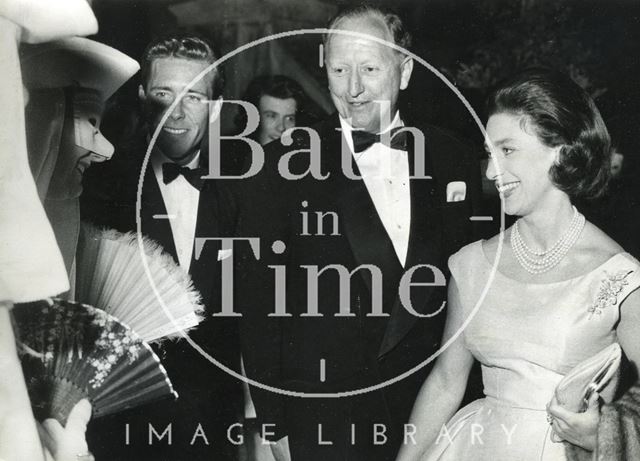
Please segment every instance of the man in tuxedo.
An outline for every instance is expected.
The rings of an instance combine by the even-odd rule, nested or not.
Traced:
[[[195,78],[217,59],[210,44],[197,36],[171,36],[152,43],[143,54],[139,92],[146,127],[133,142],[116,152],[115,167],[103,172],[108,178],[106,189],[89,194],[94,199],[85,204],[85,209],[98,224],[105,224],[123,231],[136,230],[136,192],[141,170],[143,175],[140,216],[142,234],[160,244],[191,277],[206,309],[205,320],[188,334],[196,343],[224,366],[239,371],[240,352],[236,318],[214,316],[220,309],[220,245],[209,240],[200,250],[194,241],[199,238],[219,238],[230,234],[234,225],[225,182],[202,178],[207,174],[208,152],[201,146],[207,132],[212,111],[221,101],[222,76],[216,68],[195,82]],[[203,357],[184,339],[165,342],[155,348],[179,396],[178,400],[152,403],[119,415],[104,423],[95,423],[88,442],[100,460],[99,453],[109,460],[185,460],[236,459],[237,447],[232,442],[238,435],[232,431],[239,418],[242,396],[239,382]],[[140,168],[153,133],[157,133],[146,170]],[[233,162],[226,161],[231,153],[222,154],[223,173],[235,173]],[[160,120],[179,97],[164,124]]]
[[[439,348],[445,315],[447,257],[472,238],[470,218],[479,197],[480,172],[472,152],[454,136],[438,128],[404,119],[398,108],[399,93],[409,85],[414,60],[402,52],[365,37],[339,34],[341,30],[364,34],[407,48],[411,40],[399,17],[371,7],[360,7],[340,13],[328,27],[338,32],[326,36],[324,47],[329,89],[338,114],[314,127],[314,136],[303,130],[293,131],[291,143],[274,141],[265,148],[266,165],[260,173],[243,184],[244,199],[240,200],[239,236],[260,238],[260,253],[239,251],[237,303],[242,312],[241,335],[246,375],[262,384],[300,393],[296,396],[250,387],[265,439],[271,439],[275,458],[299,460],[393,460],[400,444],[412,440],[402,434],[417,393],[431,367],[430,363],[413,372]],[[303,398],[300,394],[315,394],[315,398]]]

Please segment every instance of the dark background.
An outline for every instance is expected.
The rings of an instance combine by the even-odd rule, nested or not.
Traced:
[[[580,207],[585,214],[635,255],[640,257],[640,246],[636,231],[640,232],[639,140],[640,110],[640,0],[377,0],[369,3],[396,9],[414,37],[412,51],[446,76],[468,100],[484,124],[483,101],[492,86],[521,69],[535,65],[551,66],[567,72],[594,97],[610,130],[615,145],[624,155],[623,181],[615,181],[606,199]],[[146,45],[157,36],[178,31],[194,32],[212,39],[222,56],[249,42],[281,32],[325,27],[328,21],[342,7],[360,4],[352,0],[93,0],[93,6],[101,29],[95,38],[139,59]],[[261,74],[286,74],[301,83],[312,102],[307,109],[312,117],[321,118],[333,109],[327,90],[325,71],[319,64],[320,33],[278,39],[256,46],[226,61],[222,67],[226,77],[224,99],[241,99],[250,79]],[[484,156],[482,132],[461,102],[443,82],[425,67],[416,64],[409,88],[401,94],[401,112],[414,118],[421,118],[454,131],[474,145],[480,158]],[[138,107],[137,94],[138,79],[134,78],[123,87],[110,103],[103,124],[103,132],[116,146],[136,128]],[[498,231],[499,201],[492,183],[485,180],[486,213],[496,218],[483,232],[485,237]],[[222,120],[223,130],[231,131],[235,107],[225,104]]]
[[[606,118],[637,112],[639,95],[637,82],[640,69],[640,2],[629,0],[608,1],[584,0],[380,0],[371,3],[393,8],[403,17],[414,38],[413,51],[443,73],[457,85],[478,111],[489,87],[523,67],[539,64],[565,69],[595,97]],[[341,6],[356,5],[357,1],[279,0],[95,0],[93,6],[100,24],[100,31],[96,38],[138,59],[147,43],[156,36],[177,30],[197,32],[213,39],[223,54],[255,39],[287,30],[323,27]],[[240,97],[249,79],[257,73],[285,73],[306,81],[313,77],[318,88],[325,89],[324,71],[318,65],[319,34],[277,40],[278,53],[265,58],[263,53],[251,62],[239,62],[243,56],[228,61],[226,97]],[[463,107],[446,87],[426,69],[419,65],[404,100],[412,102],[404,108],[471,136],[480,134]],[[318,95],[312,95],[323,114],[330,106]]]

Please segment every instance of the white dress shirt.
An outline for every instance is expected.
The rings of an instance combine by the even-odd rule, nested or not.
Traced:
[[[409,241],[411,206],[408,155],[406,151],[391,148],[381,143],[376,143],[360,153],[354,153],[352,134],[353,129],[346,120],[340,117],[341,128],[368,190],[383,225],[392,242],[395,251],[401,264],[405,266]],[[403,125],[398,111],[391,124],[384,132]]]
[[[168,184],[163,183],[162,164],[172,162],[159,152],[155,151],[151,161],[153,169],[166,209],[171,228],[180,266],[188,273],[193,252],[198,210],[200,191],[194,187],[181,174]],[[200,152],[187,166],[190,170],[199,166]]]

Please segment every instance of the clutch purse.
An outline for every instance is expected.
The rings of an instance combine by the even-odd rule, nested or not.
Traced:
[[[555,394],[558,403],[565,408],[574,412],[582,412],[586,410],[589,400],[594,392],[602,392],[608,385],[613,383],[612,379],[620,366],[621,356],[621,349],[619,343],[613,343],[595,355],[581,362],[566,375],[556,387]]]

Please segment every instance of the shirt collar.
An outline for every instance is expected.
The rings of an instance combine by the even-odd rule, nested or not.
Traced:
[[[338,118],[340,119],[340,126],[342,129],[342,134],[347,142],[350,151],[353,153],[353,138],[351,135],[353,128],[349,122],[344,118],[338,114]],[[398,109],[395,116],[389,125],[386,130],[380,132],[380,134],[384,133],[400,126],[404,126],[404,123],[400,117],[400,112]],[[357,155],[360,156],[366,151],[358,153]]]
[[[165,163],[175,163],[167,157],[158,149],[154,149],[151,159],[151,163],[154,174],[157,179],[159,184],[163,185],[162,178],[162,165]],[[200,150],[196,155],[189,164],[185,165],[186,168],[193,169],[199,167],[200,154]]]
[[[152,157],[152,163],[155,167],[156,165],[160,166],[164,163],[176,163],[167,157],[158,149],[154,149]],[[201,152],[199,150],[192,160],[187,164],[183,166],[190,169],[194,169],[198,167],[200,163],[200,156]]]
[[[352,133],[354,130],[350,123],[339,114],[339,119],[343,135],[351,152],[354,152]],[[405,126],[400,116],[399,109],[395,115],[391,123],[384,131],[380,132],[380,134],[384,133],[394,128]],[[357,155],[362,155],[363,151],[361,153]]]

